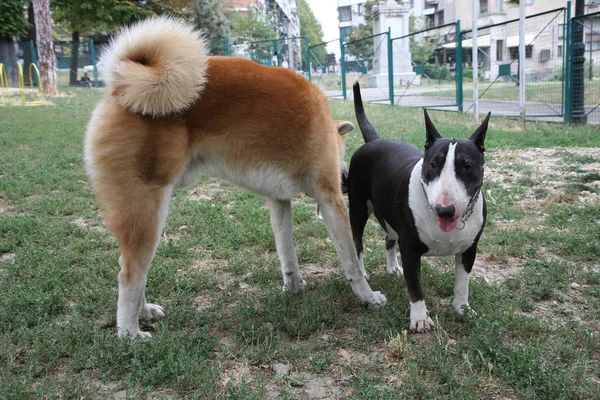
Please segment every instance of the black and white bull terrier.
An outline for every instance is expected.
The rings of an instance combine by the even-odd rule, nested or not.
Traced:
[[[442,138],[425,111],[426,140],[424,153],[410,144],[391,140],[381,140],[365,115],[358,82],[354,86],[354,101],[356,117],[366,143],[355,152],[351,159],[347,184],[348,188],[350,219],[354,241],[363,273],[364,261],[362,237],[369,215],[373,212],[386,233],[387,269],[388,274],[404,275],[410,302],[410,330],[418,332],[426,332],[435,326],[429,317],[420,282],[420,261],[422,256],[442,256],[455,255],[455,281],[453,309],[462,316],[463,307],[468,307],[469,276],[476,256],[477,245],[483,230],[486,218],[486,206],[482,189],[484,166],[484,144],[490,113],[469,139],[450,139]],[[400,250],[402,265],[401,271],[397,261],[396,244]]]

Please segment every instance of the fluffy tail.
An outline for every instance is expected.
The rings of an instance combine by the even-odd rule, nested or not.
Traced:
[[[114,37],[107,48],[102,54],[100,66],[107,87],[117,104],[127,109],[133,113],[156,117],[164,116],[185,110],[197,100],[205,85],[208,53],[206,44],[200,33],[194,30],[192,26],[180,20],[168,17],[158,17],[145,20],[123,30]]]
[[[355,112],[360,129],[364,139],[366,143],[371,141],[380,139],[376,131],[373,127],[368,120],[364,111],[360,89],[359,82],[355,81],[353,88],[354,98],[354,104]]]

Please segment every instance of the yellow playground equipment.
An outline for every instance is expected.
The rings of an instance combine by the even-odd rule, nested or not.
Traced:
[[[23,70],[22,66],[18,64],[19,71],[19,75],[20,97],[23,105],[32,106],[43,105],[44,103],[42,81],[41,82],[40,72],[37,66],[32,62],[29,67],[29,79],[30,85],[32,85],[33,79],[33,71],[36,71],[39,92],[36,95],[36,90],[32,88],[28,91],[32,100],[28,100],[27,93],[25,87]]]
[[[0,62],[0,91],[1,89],[0,96],[0,106],[3,106],[8,105],[10,95],[9,93],[7,72],[4,64]]]
[[[23,68],[20,63],[18,66],[18,72],[19,92],[20,104],[28,106],[44,105],[43,88],[39,68],[32,62],[29,67],[29,76],[30,88],[26,89],[25,84]],[[15,92],[17,89],[9,89],[8,74],[5,64],[0,62],[0,106],[5,106],[11,104],[18,104],[18,101],[13,103],[11,96],[11,92]],[[38,88],[35,88],[34,82],[38,81]]]

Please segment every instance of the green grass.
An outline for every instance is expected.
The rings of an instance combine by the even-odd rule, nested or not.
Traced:
[[[519,86],[512,80],[509,84],[499,80],[495,82],[485,81],[479,82],[479,94],[480,100],[509,101],[518,102],[520,97],[519,90]],[[563,89],[561,81],[553,82],[527,83],[526,102],[542,102],[550,104],[563,104],[562,95]],[[585,88],[584,101],[585,105],[593,107],[600,103],[600,80],[596,80],[590,81],[585,80]],[[454,86],[447,84],[443,84],[444,92],[438,91],[423,93],[422,96],[431,97],[456,97],[456,92]],[[463,84],[463,93],[472,93],[472,84]]]
[[[584,153],[574,147],[600,148],[600,136],[594,128],[528,122],[528,133],[518,132],[518,121],[492,119],[486,142],[488,165],[498,172],[487,176],[485,191],[488,196],[489,219],[478,254],[491,278],[497,271],[513,271],[503,279],[489,283],[478,277],[471,282],[471,304],[478,315],[457,319],[450,307],[453,289],[452,258],[424,259],[422,275],[427,304],[439,328],[425,335],[402,334],[408,326],[409,306],[403,282],[385,275],[384,235],[372,221],[365,232],[366,261],[372,287],[385,293],[390,304],[376,311],[360,307],[346,282],[322,221],[316,217],[315,202],[299,197],[294,206],[294,233],[302,270],[309,285],[304,293],[292,295],[281,292],[281,275],[264,199],[211,178],[202,178],[192,190],[175,192],[165,234],[148,278],[148,300],[165,306],[167,318],[142,326],[153,333],[152,341],[136,342],[115,338],[118,245],[102,224],[102,216],[83,170],[82,145],[86,122],[101,93],[84,88],[68,90],[66,96],[52,99],[50,107],[0,107],[0,399],[108,398],[125,393],[131,398],[284,399],[309,398],[320,389],[333,398],[372,399],[426,398],[469,399],[492,398],[553,399],[591,399],[599,393],[600,277],[600,207],[597,200],[579,202],[578,195],[597,192],[598,172],[585,169],[600,152]],[[421,110],[366,105],[366,113],[382,137],[405,140],[422,149],[425,135]],[[518,154],[532,148],[555,148],[555,169],[565,175],[557,187],[547,185],[536,167]],[[431,116],[443,136],[466,137],[476,128],[471,116],[432,111]],[[331,101],[334,118],[354,120],[351,102]],[[347,134],[347,159],[363,143],[359,131]],[[274,363],[290,364],[290,374],[277,376],[270,370]],[[527,203],[534,194],[540,201]]]

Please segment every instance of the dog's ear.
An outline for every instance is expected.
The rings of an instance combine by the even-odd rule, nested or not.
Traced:
[[[336,128],[338,133],[343,136],[347,133],[352,131],[355,127],[354,126],[351,122],[347,121],[335,120]]]
[[[485,152],[484,142],[486,135],[489,121],[491,114],[489,111],[485,119],[477,129],[473,135],[469,138],[477,147],[481,153]]]
[[[436,140],[441,138],[441,135],[440,135],[430,119],[426,110],[425,108],[424,110],[424,114],[426,129],[426,141],[424,146],[425,150],[426,150],[431,147],[431,146],[435,141]]]

